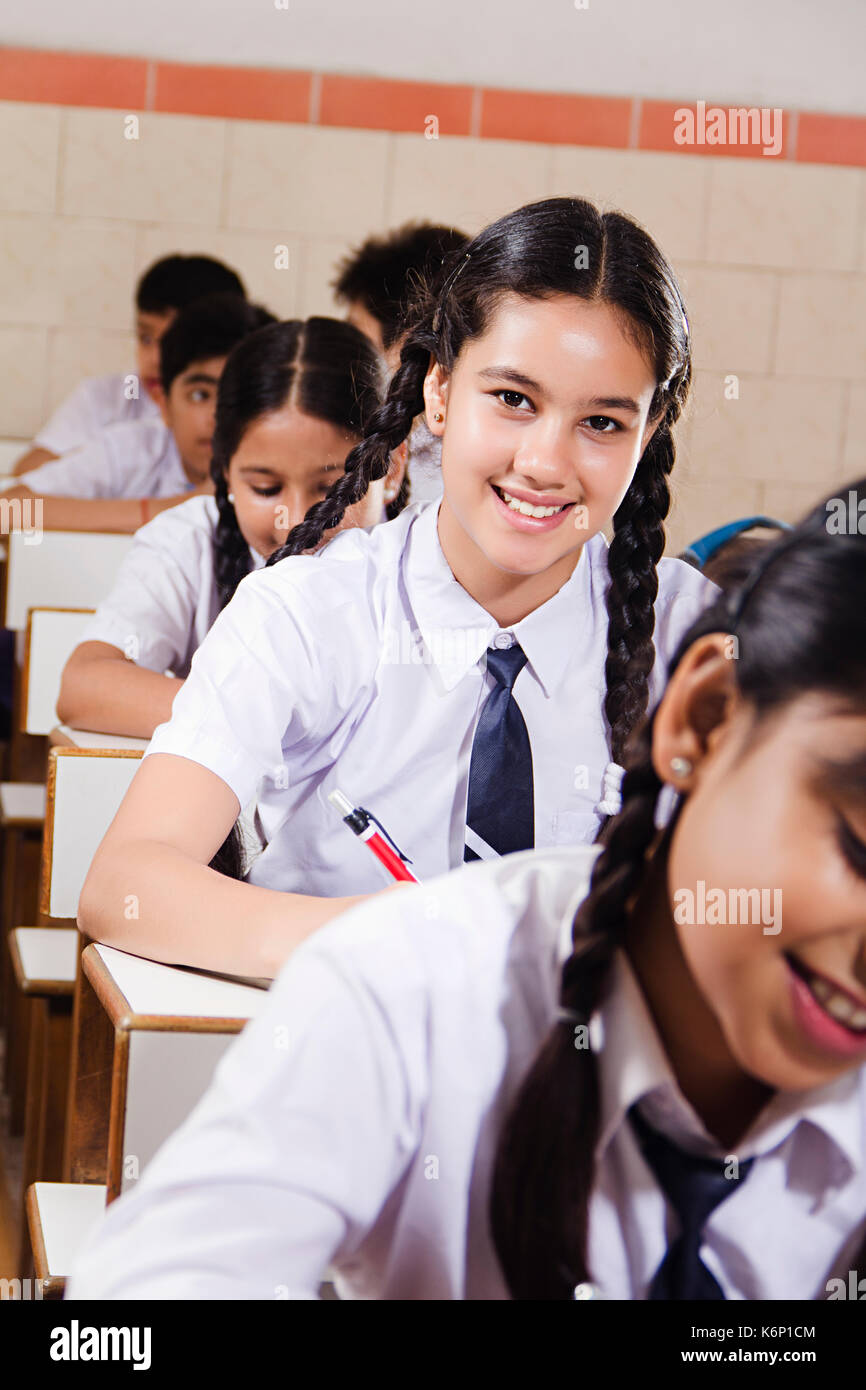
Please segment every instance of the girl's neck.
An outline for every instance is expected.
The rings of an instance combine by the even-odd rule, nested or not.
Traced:
[[[520,575],[501,570],[492,564],[459,523],[444,499],[438,512],[437,529],[441,548],[455,579],[473,599],[493,617],[502,629],[513,626],[552,598],[571,576],[580,558],[582,548],[569,554],[550,568],[538,574]]]
[[[774,1092],[743,1070],[730,1052],[717,1019],[696,987],[681,950],[671,914],[666,877],[666,852],[658,852],[652,860],[643,885],[629,913],[624,945],[681,1091],[712,1135],[727,1149],[739,1141]]]

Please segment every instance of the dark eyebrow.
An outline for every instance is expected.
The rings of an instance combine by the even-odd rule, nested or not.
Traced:
[[[824,787],[859,803],[866,805],[866,749],[862,749],[849,759],[837,760],[826,758],[818,758],[816,781],[819,787]]]
[[[511,368],[503,366],[495,366],[479,370],[477,374],[480,378],[487,380],[505,380],[543,397],[544,391],[541,385],[533,379]],[[623,396],[601,396],[590,398],[581,404],[584,409],[618,409],[638,414],[640,410],[638,403],[632,398]]]
[[[199,372],[194,372],[183,376],[183,382],[188,385],[195,384],[219,385],[219,378],[210,374]]]
[[[265,474],[270,477],[281,478],[283,475],[278,471],[263,465],[248,464],[240,467],[239,472],[243,475],[251,473]],[[338,471],[342,472],[344,468],[343,462],[336,462],[324,465],[318,470],[316,475]]]

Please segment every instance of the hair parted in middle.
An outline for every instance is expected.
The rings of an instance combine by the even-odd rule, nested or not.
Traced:
[[[407,324],[399,365],[382,406],[372,416],[365,439],[348,454],[345,473],[316,504],[267,563],[314,549],[349,507],[363,497],[371,481],[385,477],[391,451],[401,444],[424,409],[423,384],[432,360],[450,373],[465,343],[483,336],[504,296],[514,294],[532,300],[567,294],[588,302],[608,304],[618,312],[624,329],[652,365],[657,381],[649,418],[658,422],[628,490],[613,519],[613,537],[608,554],[608,646],[604,708],[613,760],[619,764],[628,735],[647,709],[649,676],[654,663],[654,603],[658,592],[657,565],[664,549],[664,521],[670,506],[668,479],[676,459],[672,430],[687,398],[691,377],[690,335],[683,302],[672,268],[649,234],[622,212],[602,212],[585,199],[556,197],[525,205],[492,223],[452,256],[442,294],[420,293]]]

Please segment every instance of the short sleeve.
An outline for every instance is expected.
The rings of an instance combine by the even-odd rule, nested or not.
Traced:
[[[21,476],[17,481],[37,496],[52,496],[91,499],[117,496],[115,472],[110,452],[104,438],[97,437],[86,444]]]
[[[721,589],[686,562],[671,558],[662,560],[659,565],[659,594],[656,604],[655,646],[658,656],[667,668],[682,639],[702,612],[719,597]]]
[[[110,595],[102,602],[82,635],[81,641],[102,641],[118,648],[136,664],[160,673],[170,670],[185,677],[188,652],[194,637],[195,618],[203,583],[212,589],[212,566],[203,549],[213,543],[205,533],[182,524],[172,512],[165,513],[137,532],[131,549],[123,560]]]
[[[419,1138],[418,1105],[412,1103],[401,1046],[378,1001],[355,971],[341,967],[335,953],[299,948],[273,987],[265,1010],[226,1053],[203,1100],[149,1164],[135,1190],[114,1203],[78,1259],[65,1295],[72,1299],[313,1299],[330,1263],[352,1253],[371,1228],[414,1153]],[[420,1008],[415,1032],[423,1028]]]
[[[299,557],[246,576],[193,657],[189,677],[175,698],[170,721],[156,729],[147,753],[167,752],[196,761],[227,782],[243,807],[252,799],[261,778],[282,768],[286,751],[307,741],[326,740],[363,696],[379,648],[369,639],[364,607],[357,601],[364,583],[343,585],[321,557]]]
[[[57,408],[36,435],[33,442],[35,446],[49,450],[58,455],[64,454],[80,446],[105,425],[112,422],[111,417],[104,418],[99,409],[99,393],[100,379],[88,379],[81,382]]]

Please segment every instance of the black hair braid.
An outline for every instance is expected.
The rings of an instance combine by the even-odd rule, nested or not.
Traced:
[[[214,478],[215,500],[219,512],[213,544],[215,582],[217,587],[220,609],[224,608],[233,596],[241,580],[251,571],[253,564],[248,545],[240,529],[233,504],[228,499],[228,490],[226,478],[222,472],[217,472]]]
[[[411,488],[408,470],[406,470],[401,481],[400,487],[395,497],[385,505],[387,520],[392,520],[401,513],[408,504],[411,498]]]
[[[623,781],[622,809],[594,866],[588,893],[573,922],[574,951],[563,968],[559,1003],[567,1015],[553,1027],[522,1084],[500,1138],[491,1191],[490,1217],[495,1246],[513,1299],[571,1300],[575,1286],[590,1279],[587,1260],[589,1198],[593,1185],[600,1113],[597,1062],[585,1036],[579,1038],[574,1024],[587,1024],[605,996],[615,952],[624,937],[628,902],[638,885],[655,832],[655,808],[661,784],[651,760],[652,727],[649,723],[629,750],[630,768]]]
[[[325,497],[310,508],[303,521],[293,528],[282,547],[271,555],[266,564],[272,565],[287,557],[314,550],[327,532],[340,524],[347,509],[365,496],[371,482],[383,478],[388,472],[391,452],[408,436],[414,420],[424,406],[422,387],[429,363],[429,350],[420,343],[404,346],[400,365],[391,382],[386,400],[372,413],[366,437],[347,454],[344,472],[331,487]],[[395,516],[402,507],[401,497],[408,497],[408,482],[392,503]]]
[[[668,421],[662,419],[645,451],[629,489],[614,517],[614,535],[608,551],[609,584],[606,597],[608,617],[607,656],[605,667],[606,693],[603,710],[609,727],[612,761],[623,764],[626,739],[647,711],[650,674],[655,660],[653,637],[658,586],[657,564],[663,553],[665,541],[664,522],[670,507],[668,477],[674,465],[675,452]]]

